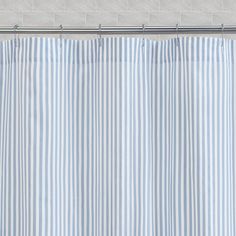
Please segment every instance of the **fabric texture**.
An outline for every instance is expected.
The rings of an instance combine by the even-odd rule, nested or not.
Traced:
[[[139,38],[101,38],[101,47],[98,39],[81,41],[65,39],[33,37],[0,42],[0,236],[16,235],[21,236],[85,236],[89,235],[104,236],[164,236],[168,235],[191,236],[236,236],[236,95],[235,67],[236,44],[233,40],[199,37],[187,37],[162,41],[155,41]]]

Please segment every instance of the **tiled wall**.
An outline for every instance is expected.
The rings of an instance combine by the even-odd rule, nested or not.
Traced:
[[[83,26],[87,25],[92,26],[96,26],[100,23],[103,25],[139,25],[143,24],[150,25],[176,25],[177,22],[181,25],[195,25],[230,24],[236,24],[236,0],[0,0],[0,25],[38,25],[43,26],[72,25]]]

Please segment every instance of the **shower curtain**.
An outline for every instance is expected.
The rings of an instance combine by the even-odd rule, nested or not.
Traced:
[[[236,94],[235,67],[236,44],[234,40],[200,37],[187,37],[162,41],[155,41],[139,38],[128,38],[120,37],[89,40],[77,40],[31,37],[0,42],[0,236],[16,235],[21,236],[85,236],[89,235],[104,236],[203,236],[236,236]]]

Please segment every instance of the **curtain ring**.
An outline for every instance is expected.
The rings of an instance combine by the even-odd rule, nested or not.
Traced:
[[[221,45],[223,48],[224,38],[224,24],[222,22],[221,26],[222,36],[221,34],[222,38],[222,45]]]
[[[14,25],[14,39],[16,47],[18,47],[18,43],[17,40],[18,42],[18,37],[17,32],[16,34],[18,27],[19,29],[19,25],[15,24],[17,25]]]
[[[142,24],[142,32],[143,36],[142,43],[142,47],[144,47],[145,43],[144,36],[145,30],[145,26],[146,25]]]
[[[101,35],[102,27],[100,23],[99,25],[99,46],[100,48],[102,44],[101,39]]]
[[[179,44],[179,24],[177,22],[176,27],[176,36],[177,38],[176,37],[177,41],[177,47]]]

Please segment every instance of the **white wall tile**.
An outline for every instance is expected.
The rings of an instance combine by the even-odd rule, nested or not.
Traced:
[[[110,12],[90,12],[92,13],[88,13],[86,17],[86,25],[91,26],[98,26],[99,24],[104,25],[110,26],[115,25],[117,25],[118,21],[118,14]]]
[[[122,11],[127,10],[127,1],[129,0],[96,0],[97,2],[97,9],[103,12],[106,11],[110,12],[117,11]]]
[[[16,0],[0,0],[0,10],[7,11],[11,10],[15,10],[16,12]]]
[[[222,0],[223,10],[228,10],[233,11],[231,10],[236,10],[236,0]]]
[[[146,26],[149,22],[149,14],[145,12],[123,12],[118,14],[118,24],[121,25],[139,25],[146,24]]]
[[[15,9],[18,11],[32,11],[33,4],[33,0],[15,0]]]
[[[214,11],[218,11],[222,9],[222,0],[196,0],[198,1],[193,1],[192,4],[192,10],[201,11],[209,11],[213,12]]]
[[[158,11],[160,8],[160,0],[142,0],[144,1],[136,0],[128,0],[128,8],[126,8],[130,11],[138,10],[139,11],[156,11],[154,10]]]
[[[192,2],[195,0],[174,0],[176,1],[172,0],[160,0],[160,10],[170,10],[175,12],[178,11],[182,11],[191,10],[192,8]]]
[[[159,12],[151,12],[150,15],[149,24],[152,25],[169,26],[173,26],[180,23],[181,16],[179,12],[163,11]]]
[[[189,25],[187,26],[194,25],[212,25],[212,15],[211,13],[199,12],[185,12],[181,14],[181,25]]]
[[[33,0],[32,6],[33,10],[44,10],[48,11],[48,10],[52,11],[65,10],[66,6],[66,0]]]
[[[23,13],[23,24],[27,26],[50,26],[54,25],[55,19],[54,14],[53,14],[50,12],[46,12],[40,11],[42,12],[27,12]]]
[[[236,15],[235,13],[230,11],[231,12],[217,12],[213,13],[213,24],[219,25],[222,24],[231,25],[229,24],[233,25],[232,24],[236,25]]]
[[[97,10],[98,7],[97,0],[66,0],[66,10],[73,11],[93,11]]]
[[[55,14],[55,25],[59,25],[62,24],[64,26],[81,26],[85,25],[86,15],[86,13],[80,12],[59,12]]]
[[[13,26],[17,24],[20,25],[22,25],[23,21],[23,18],[21,13],[11,11],[7,12],[7,11],[5,12],[0,12],[0,25],[3,26],[11,26],[11,25]]]

